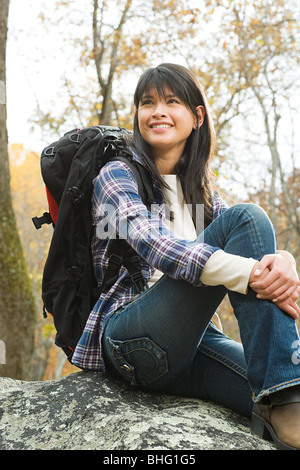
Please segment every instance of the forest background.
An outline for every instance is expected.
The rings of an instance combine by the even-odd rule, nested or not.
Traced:
[[[51,237],[52,228],[48,226],[37,232],[30,219],[48,210],[39,164],[41,150],[69,129],[97,124],[121,125],[131,130],[133,112],[132,95],[139,76],[146,67],[169,61],[186,65],[198,75],[210,101],[217,137],[217,147],[213,165],[216,177],[215,184],[229,204],[240,201],[251,201],[262,205],[271,218],[277,233],[278,248],[289,250],[300,264],[300,178],[299,93],[300,5],[298,0],[148,0],[56,0],[52,2],[15,0],[0,0],[0,331],[0,376],[32,380],[42,380],[56,378],[76,370],[53,344],[55,332],[51,321],[42,318],[41,283],[43,266]],[[238,328],[230,305],[226,299],[219,310],[225,333],[239,341]]]

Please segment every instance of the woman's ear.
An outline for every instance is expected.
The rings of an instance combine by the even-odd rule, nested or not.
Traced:
[[[199,105],[196,109],[198,120],[195,116],[195,120],[194,129],[196,130],[201,127],[204,121],[205,115],[205,108],[201,105]]]

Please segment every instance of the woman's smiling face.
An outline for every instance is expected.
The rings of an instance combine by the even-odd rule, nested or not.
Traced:
[[[197,125],[197,118],[193,113],[172,91],[165,89],[163,95],[160,95],[155,88],[151,88],[147,93],[142,96],[138,108],[138,121],[140,133],[146,142],[152,147],[155,157],[166,152],[173,154],[176,160],[181,156],[187,139],[193,130],[202,124],[204,116],[204,110],[202,106],[197,107],[198,121]]]

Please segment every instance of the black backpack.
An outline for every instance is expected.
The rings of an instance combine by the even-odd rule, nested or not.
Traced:
[[[128,270],[137,292],[142,292],[147,286],[141,271],[140,256],[122,239],[110,240],[108,245],[109,263],[102,285],[98,287],[94,275],[91,248],[92,227],[91,220],[91,200],[93,188],[92,181],[107,162],[113,160],[125,161],[134,172],[138,183],[139,193],[144,203],[149,207],[154,202],[152,183],[149,173],[144,167],[133,160],[131,154],[127,151],[126,138],[130,133],[121,127],[94,126],[83,129],[76,129],[66,133],[62,138],[46,147],[41,154],[41,172],[46,188],[49,210],[40,217],[32,218],[34,225],[38,229],[45,223],[53,225],[54,229],[50,246],[43,273],[42,286],[43,313],[45,318],[49,312],[53,317],[56,333],[55,344],[62,348],[70,361],[77,343],[80,338],[89,315],[92,309],[102,292],[107,292],[117,279],[119,270],[122,264]]]

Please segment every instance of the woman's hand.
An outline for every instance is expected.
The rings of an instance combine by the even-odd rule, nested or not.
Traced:
[[[249,281],[249,285],[257,294],[257,298],[271,300],[281,309],[287,313],[295,319],[297,319],[300,313],[300,309],[296,302],[299,295],[299,280],[296,269],[296,264],[294,259],[287,251],[280,251],[275,254],[269,255],[265,255],[260,262],[255,265],[250,275]]]
[[[292,295],[292,296],[285,300],[281,301],[273,301],[280,309],[284,311],[296,320],[299,318],[300,313],[300,309],[298,305],[297,306],[297,301],[299,296],[300,290],[299,286]]]

